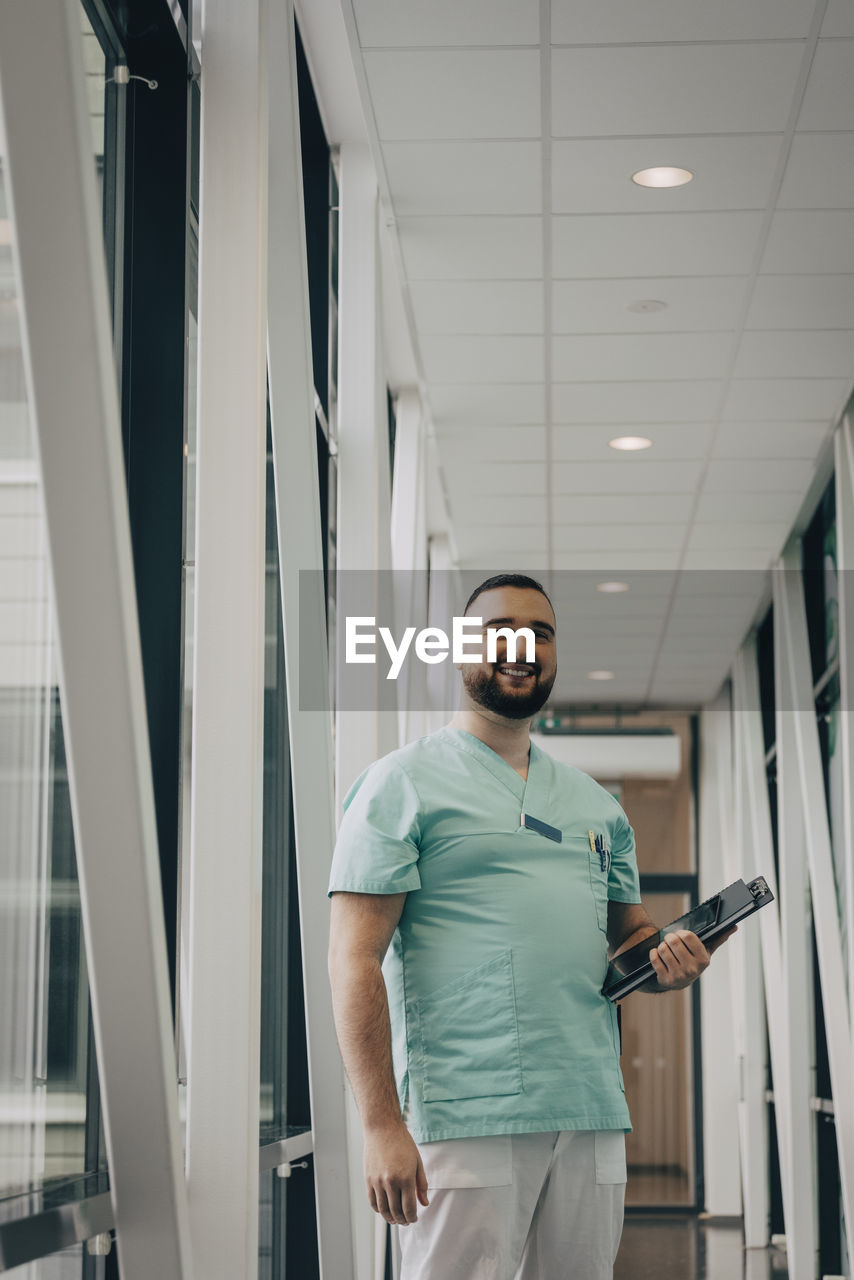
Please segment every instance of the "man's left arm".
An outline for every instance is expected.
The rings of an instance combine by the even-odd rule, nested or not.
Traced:
[[[654,936],[657,942],[650,947],[649,958],[656,976],[637,989],[650,994],[682,989],[692,984],[709,965],[711,955],[737,930],[734,926],[706,945],[691,931],[681,929],[666,934],[662,942],[658,943],[659,926],[652,921],[641,904],[632,904],[611,900],[608,904],[608,942],[611,956]]]

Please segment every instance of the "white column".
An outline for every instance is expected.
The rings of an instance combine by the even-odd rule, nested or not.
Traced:
[[[794,1224],[790,1226],[790,1210],[786,1206],[786,1236],[790,1267],[798,1274],[813,1275],[817,1265],[817,1178],[815,1117],[810,1108],[810,1099],[815,1093],[815,1059],[810,890],[805,835],[805,824],[790,698],[786,686],[786,648],[780,610],[774,609],[774,652],[776,704],[775,726],[777,789],[777,816],[782,974],[788,1023],[786,1034],[789,1081],[787,1106],[794,1163],[793,1170]],[[778,1124],[783,1100],[777,1099]]]
[[[264,567],[266,435],[266,270],[267,154],[263,26],[259,0],[205,0],[203,20],[204,78],[202,97],[199,269],[199,367],[192,808],[191,812],[190,971],[187,1115],[187,1162],[196,1273],[207,1280],[250,1280],[257,1272],[258,1231],[261,876],[263,755]]]
[[[396,623],[399,632],[405,625],[426,626],[427,596],[426,480],[422,405],[417,391],[411,389],[399,394],[396,409],[396,442],[391,514],[391,555],[395,578]],[[408,661],[399,679],[400,744],[416,739],[426,731],[427,664]]]
[[[854,1010],[854,655],[854,530],[854,425],[850,415],[846,415],[835,436],[835,469],[836,517],[839,595],[840,720],[843,776],[845,780],[843,799],[843,831],[834,833],[834,838],[843,841],[842,864],[844,868],[845,896],[843,907],[847,930],[846,956],[848,976],[849,1008]]]
[[[390,598],[389,583],[374,572],[391,568],[389,455],[385,387],[381,375],[380,298],[376,175],[367,143],[345,143],[340,150],[339,205],[338,518],[337,525],[338,633],[343,651],[344,615],[356,604],[361,614],[380,618],[381,605]],[[398,744],[396,691],[386,680],[381,654],[375,667],[359,669],[372,675],[372,706],[359,710],[336,709],[336,788],[339,808],[350,785],[367,766]],[[363,1133],[352,1095],[348,1088],[351,1194],[357,1278],[371,1280],[379,1258],[373,1213],[367,1205],[362,1172]],[[339,691],[347,678],[339,662]],[[363,574],[354,592],[355,573]]]
[[[733,993],[740,1031],[740,1094],[739,1115],[745,1242],[747,1248],[766,1248],[769,1238],[768,1143],[766,1101],[766,1011],[760,934],[758,930],[744,927],[728,946],[733,946],[738,980]],[[753,871],[753,852],[751,847],[749,795],[747,785],[744,735],[738,722],[744,713],[743,690],[736,681],[733,692],[734,752],[735,875],[749,878]]]
[[[819,741],[812,687],[812,678],[802,578],[800,543],[790,544],[774,574],[774,615],[780,614],[781,662],[782,685],[777,692],[778,703],[790,708],[792,735],[796,754],[807,851],[812,902],[834,1106],[843,1212],[850,1240],[854,1232],[854,1058],[852,1052],[851,1021],[845,980],[832,850]]]
[[[350,613],[354,598],[366,616],[377,615],[388,586],[375,572],[391,569],[389,456],[385,391],[380,374],[381,346],[379,312],[380,287],[377,224],[377,190],[376,177],[368,145],[355,142],[341,146],[339,186],[339,271],[338,486],[337,565],[340,603]],[[395,691],[387,689],[381,657],[373,671],[376,696],[371,710],[338,710],[336,736],[336,776],[340,798],[366,766],[397,743],[396,722],[389,739],[382,717],[396,719],[396,713],[379,710],[380,702]],[[338,625],[343,647],[343,616]],[[356,573],[362,575],[355,593]]]
[[[0,6],[0,82],[7,143],[5,162],[21,299],[23,352],[40,462],[55,598],[65,735],[89,977],[120,1264],[124,1280],[181,1280],[191,1275],[187,1201],[181,1156],[175,1063],[155,818],[109,303],[76,0],[8,0]]]
[[[802,816],[797,799],[794,810],[786,808],[790,787],[798,794],[797,779],[787,776],[792,762],[779,712],[777,734],[778,796],[780,800],[778,833],[781,872],[779,888],[775,872],[762,728],[755,632],[744,644],[738,659],[744,689],[742,727],[745,737],[745,765],[751,804],[750,844],[753,850],[755,871],[764,875],[777,900],[759,914],[775,1101],[775,1111],[789,1267],[795,1275],[811,1275],[815,1265],[817,1233],[810,1154],[814,1121],[809,1108],[811,1055],[805,1027],[811,1026],[811,1006],[806,987],[810,966]]]
[[[735,1030],[732,1015],[733,949],[732,942],[719,951],[703,980],[701,997],[705,1211],[714,1216],[739,1216],[742,1210],[738,1148],[738,1065]],[[712,705],[703,709],[700,718],[699,874],[699,898],[704,901],[729,880],[725,854],[732,841],[732,763],[731,742],[732,720],[729,696],[724,694]]]
[[[269,174],[269,280],[268,313],[269,379],[287,685],[296,848],[320,1269],[323,1280],[351,1280],[354,1270],[349,1184],[344,1073],[335,1037],[327,965],[329,914],[326,894],[335,830],[331,716],[327,711],[300,708],[301,679],[322,698],[328,687],[328,663],[305,238],[292,3],[270,4],[267,45],[270,127]]]

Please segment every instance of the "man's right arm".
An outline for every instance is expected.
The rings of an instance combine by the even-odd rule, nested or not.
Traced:
[[[404,906],[406,893],[388,895],[335,892],[332,898],[329,965],[335,1023],[340,1049],[365,1130],[365,1175],[371,1207],[389,1222],[406,1225],[417,1220],[417,1201],[428,1204],[426,1178],[418,1150],[402,1119],[394,1077],[388,1000],[381,965]]]

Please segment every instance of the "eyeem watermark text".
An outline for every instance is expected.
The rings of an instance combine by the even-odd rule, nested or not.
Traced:
[[[411,626],[405,628],[398,643],[389,627],[376,627],[376,618],[372,616],[347,616],[345,620],[345,661],[349,664],[376,664],[378,636],[389,657],[390,663],[386,678],[396,681],[411,648],[419,661],[431,665],[442,663],[451,655],[454,663],[470,664],[483,662],[483,618],[470,616],[453,616],[451,638],[442,628],[428,627],[418,630]],[[497,651],[499,638],[504,638],[507,653],[501,660],[512,664],[517,661],[517,649],[520,638],[524,641],[525,663],[535,662],[535,636],[532,628],[488,627],[486,631],[486,662],[493,663],[498,661]]]

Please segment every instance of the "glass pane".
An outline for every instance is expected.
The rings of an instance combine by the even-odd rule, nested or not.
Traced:
[[[670,994],[665,998],[631,997],[622,1003],[622,1069],[634,1132],[627,1136],[628,1181],[626,1203],[632,1205],[688,1205],[694,1202],[694,1176],[692,1044],[691,989]],[[687,893],[644,893],[644,904],[652,918],[663,925],[679,917],[691,908]]]
[[[101,1162],[87,976],[59,690],[51,582],[40,479],[23,369],[18,283],[14,274],[12,231],[3,175],[0,171],[0,390],[0,1117],[0,1197],[6,1197],[48,1179],[97,1168]],[[103,173],[105,57],[81,10],[93,143],[99,174]],[[31,1270],[33,1277],[62,1272]]]

